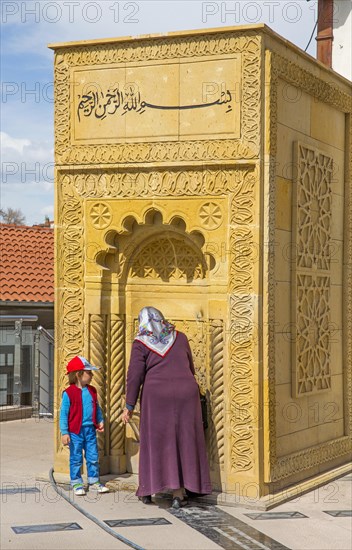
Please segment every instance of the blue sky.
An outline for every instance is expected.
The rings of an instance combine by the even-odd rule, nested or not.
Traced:
[[[47,43],[134,35],[193,29],[198,29],[264,22],[277,32],[305,50],[313,30],[317,14],[317,1],[259,0],[255,1],[245,0],[210,2],[198,0],[158,1],[140,0],[136,1],[108,0],[93,1],[67,0],[48,1],[44,0],[1,0],[2,35],[1,40],[1,77],[2,83],[1,106],[1,181],[0,208],[20,208],[25,215],[27,224],[42,223],[47,214],[52,220],[54,197],[53,164],[54,133],[53,124],[53,52],[47,48]],[[316,43],[314,38],[307,52],[315,57]]]

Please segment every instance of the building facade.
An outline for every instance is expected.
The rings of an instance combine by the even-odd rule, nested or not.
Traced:
[[[34,414],[53,415],[53,335],[54,322],[54,229],[43,227],[0,224],[1,259],[0,264],[0,420],[8,420],[30,416]],[[38,331],[38,327],[43,327],[44,331]]]
[[[189,336],[200,386],[207,394],[209,407],[208,450],[214,487],[227,498],[281,499],[283,490],[295,484],[317,483],[320,475],[331,477],[344,468],[351,452],[352,262],[350,192],[351,150],[350,83],[262,25],[152,36],[50,45],[55,51],[56,215],[57,234],[56,393],[57,403],[66,384],[65,365],[74,354],[82,353],[102,368],[95,379],[108,427],[99,442],[103,472],[121,473],[138,471],[138,443],[134,430],[119,423],[124,401],[126,371],[139,309],[147,304],[157,307]],[[67,471],[67,454],[55,432],[56,471]]]

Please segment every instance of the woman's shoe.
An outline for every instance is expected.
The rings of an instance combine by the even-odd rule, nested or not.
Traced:
[[[138,497],[139,500],[142,501],[143,504],[152,504],[152,500],[151,495],[145,495],[147,496]]]
[[[174,509],[179,509],[187,505],[187,501],[184,499],[181,500],[179,497],[174,497],[172,501],[172,503],[171,507]]]
[[[202,496],[200,493],[193,492],[187,489],[185,489],[185,490],[187,497],[192,498],[196,498]]]

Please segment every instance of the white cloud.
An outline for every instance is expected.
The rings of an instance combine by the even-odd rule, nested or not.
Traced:
[[[54,187],[53,164],[53,149],[51,143],[42,142],[26,138],[17,138],[1,131],[1,207],[5,209],[9,207],[21,209],[26,218],[26,223],[30,225],[42,222],[45,215],[51,215],[53,211],[53,203]],[[47,211],[42,212],[45,207]]]
[[[295,2],[284,0],[277,2],[248,2],[244,0],[237,2],[204,2],[200,0],[187,1],[183,0],[154,1],[142,0],[133,1],[111,0],[63,2],[57,0],[48,2],[29,1],[25,2],[18,2],[19,10],[13,15],[6,15],[4,28],[14,29],[4,44],[5,49],[12,52],[33,53],[50,58],[52,54],[47,48],[48,43],[71,41],[164,32],[189,29],[231,26],[264,22],[270,26],[277,32],[304,48],[315,23],[317,0],[310,2],[299,0]]]
[[[23,154],[24,147],[27,147],[31,145],[30,140],[26,139],[22,139],[14,138],[10,136],[4,132],[0,132],[0,136],[2,155],[1,153],[2,158],[5,151],[7,150],[14,151],[18,153]]]
[[[46,215],[52,218],[54,214],[54,207],[53,205],[49,205],[42,208],[41,207],[40,213],[44,215],[44,216]]]
[[[17,138],[10,135],[5,132],[1,132],[1,148],[2,172],[6,171],[8,165],[12,164],[19,167],[22,166],[22,171],[27,171],[29,176],[32,169],[33,173],[33,180],[37,181],[41,179],[49,179],[48,177],[38,178],[34,172],[36,165],[39,171],[38,165],[41,165],[41,171],[48,171],[53,163],[54,151],[51,143],[25,138]],[[13,176],[20,174],[14,170],[8,170],[8,176],[13,172]],[[19,181],[24,181],[20,179]]]

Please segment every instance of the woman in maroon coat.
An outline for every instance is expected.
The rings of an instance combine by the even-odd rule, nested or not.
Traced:
[[[173,507],[178,508],[184,505],[184,488],[193,493],[204,494],[211,493],[209,469],[206,453],[198,385],[194,377],[194,369],[190,347],[187,338],[183,333],[176,331],[174,325],[165,320],[161,312],[152,307],[144,307],[139,314],[139,331],[133,343],[127,378],[126,407],[122,415],[122,421],[127,424],[132,416],[134,407],[137,401],[141,385],[143,384],[141,395],[139,479],[139,487],[136,493],[144,503],[151,503],[151,495],[169,489],[173,490]]]

